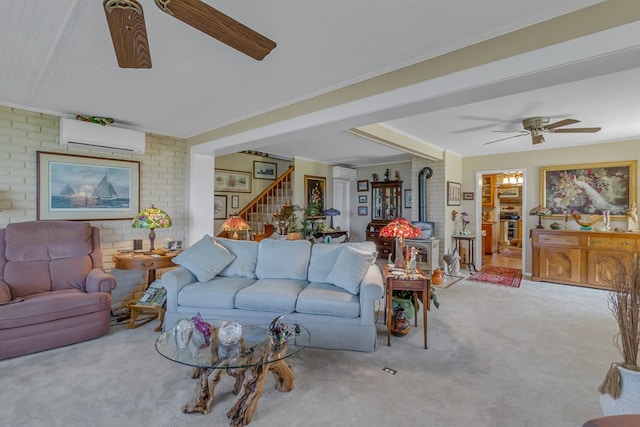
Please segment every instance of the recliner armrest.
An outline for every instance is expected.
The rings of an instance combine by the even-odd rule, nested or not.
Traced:
[[[105,292],[109,293],[115,288],[117,284],[116,280],[114,276],[105,272],[102,268],[93,268],[87,276],[86,281],[85,289],[87,293],[100,292]]]

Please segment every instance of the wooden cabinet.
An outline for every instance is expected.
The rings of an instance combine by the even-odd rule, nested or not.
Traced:
[[[614,268],[620,260],[627,265],[634,265],[640,257],[640,234],[608,232],[561,230],[533,229],[531,233],[532,241],[532,279],[607,289],[606,279],[610,270]]]
[[[494,206],[495,190],[496,181],[495,183],[496,175],[484,175],[482,178],[482,206]]]
[[[483,235],[482,236],[482,241],[483,253],[489,255],[493,253],[492,245],[493,241],[493,223],[483,223],[482,226]]]
[[[402,216],[402,181],[385,181],[381,182],[371,182],[371,217],[372,221],[389,221]]]
[[[376,245],[378,253],[378,258],[388,259],[389,255],[391,255],[391,259],[395,261],[395,256],[394,252],[395,242],[395,238],[384,238],[379,236],[379,231],[390,221],[373,221],[368,224],[366,232],[366,240],[374,242]]]
[[[391,260],[395,259],[394,249],[395,243],[394,238],[385,238],[379,237],[379,231],[392,220],[402,216],[402,181],[371,182],[371,211],[372,221],[368,224],[366,232],[366,240],[376,243],[379,258],[388,258],[391,254]]]

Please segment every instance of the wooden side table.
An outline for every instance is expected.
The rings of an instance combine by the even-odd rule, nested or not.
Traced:
[[[160,256],[154,256],[147,254],[127,253],[129,254],[119,254],[114,256],[115,263],[115,267],[119,269],[130,270],[146,270],[148,273],[147,287],[156,280],[156,269],[167,268],[177,266],[173,263],[173,259],[178,253],[171,253]],[[161,331],[164,318],[165,310],[164,306],[131,304],[127,306],[130,310],[130,317],[127,329],[133,329],[143,325],[157,318],[159,319],[159,323],[155,330],[157,332]],[[151,313],[152,316],[136,323],[137,318],[140,313]]]
[[[463,264],[467,266],[471,275],[472,273],[472,267],[475,272],[479,271],[476,268],[474,259],[475,259],[474,251],[475,247],[475,235],[453,235],[454,242],[457,247],[457,251],[460,257],[461,267],[463,267]],[[463,242],[466,242],[468,251],[464,259],[462,258],[461,254],[461,250]]]
[[[131,252],[131,253],[114,255],[115,267],[119,269],[130,270],[146,270],[148,273],[147,287],[156,280],[156,269],[168,268],[176,266],[172,260],[178,253],[169,253],[165,255],[154,256],[147,254],[140,254]]]
[[[427,349],[427,337],[428,321],[427,313],[430,308],[430,279],[422,270],[418,268],[418,275],[409,277],[397,276],[390,271],[388,265],[385,265],[383,271],[386,284],[385,289],[386,307],[387,329],[387,345],[390,346],[391,327],[390,322],[390,318],[392,311],[392,298],[394,290],[399,290],[412,291],[414,295],[413,300],[415,309],[415,325],[417,328],[417,320],[419,308],[418,303],[418,299],[422,300],[423,308],[423,324],[424,348]]]

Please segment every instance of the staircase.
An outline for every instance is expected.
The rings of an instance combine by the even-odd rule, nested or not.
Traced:
[[[292,179],[294,168],[292,164],[288,170],[284,173],[243,208],[239,211],[237,215],[244,219],[251,227],[252,231],[256,236],[269,235],[273,232],[274,215],[279,214],[283,206],[289,206],[293,205],[294,192]]]

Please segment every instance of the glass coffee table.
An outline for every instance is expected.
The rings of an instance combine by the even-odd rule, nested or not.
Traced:
[[[243,325],[241,342],[230,349],[217,341],[217,333],[221,322],[210,322],[212,326],[211,341],[207,346],[203,341],[191,340],[187,346],[182,348],[176,342],[174,328],[161,334],[156,341],[155,348],[163,356],[171,361],[195,368],[191,378],[198,378],[195,399],[183,405],[183,413],[209,413],[213,405],[215,388],[223,372],[235,378],[233,394],[239,396],[235,404],[227,413],[231,426],[244,426],[250,423],[264,388],[267,375],[271,371],[276,381],[275,389],[284,393],[294,389],[294,373],[284,360],[296,354],[309,344],[310,336],[308,329],[296,324],[286,324],[293,334],[289,337],[287,343],[279,346],[272,344],[268,336],[268,325]]]

